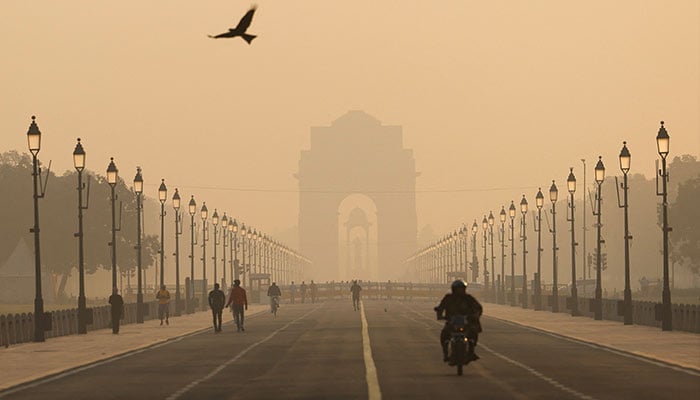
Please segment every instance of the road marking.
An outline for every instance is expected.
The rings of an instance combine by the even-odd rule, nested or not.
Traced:
[[[368,324],[366,318],[363,302],[361,300],[360,305],[362,327],[363,351],[366,373],[366,378],[368,390],[368,400],[381,400],[382,398],[381,392],[378,380],[376,367],[372,355],[370,340],[368,332]]]
[[[321,305],[304,314],[296,319],[289,322],[281,328],[275,331],[266,337],[259,341],[254,343],[239,353],[234,357],[224,363],[205,376],[192,382],[171,395],[166,400],[173,400],[178,398],[192,389],[196,386],[210,379],[219,373],[224,369],[241,358],[247,353],[256,347],[268,341],[281,332],[285,330],[294,323],[306,317],[320,308],[323,305]]]
[[[549,377],[538,371],[520,362],[514,360],[504,355],[499,353],[483,344],[480,344],[479,347],[483,348],[489,352],[504,360],[529,372],[535,376],[556,387],[578,398],[588,400],[595,400],[595,398],[582,393],[562,384],[554,379]],[[422,317],[432,321],[433,320],[420,313],[412,309],[413,312]],[[437,324],[442,325],[440,321],[435,321]]]

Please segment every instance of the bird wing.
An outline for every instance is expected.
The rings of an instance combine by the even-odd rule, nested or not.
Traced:
[[[257,6],[253,6],[241,19],[235,29],[236,31],[240,32],[244,32],[247,30],[251,23]]]

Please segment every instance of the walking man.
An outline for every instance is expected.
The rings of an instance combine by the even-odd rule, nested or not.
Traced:
[[[291,304],[295,304],[295,297],[296,291],[297,289],[295,283],[294,285],[294,281],[292,281],[289,289],[290,291],[290,300]]]
[[[305,301],[307,286],[303,280],[302,283],[300,286],[301,302],[304,303]]]
[[[158,311],[160,321],[160,325],[162,325],[165,318],[166,325],[169,325],[169,310],[170,294],[165,285],[161,285],[160,289],[157,293],[156,298],[159,302]]]
[[[118,294],[118,289],[114,286],[113,292],[108,301],[111,306],[111,319],[113,334],[119,334],[120,322],[121,318],[123,318],[124,306],[124,302],[122,296]]]
[[[215,282],[213,290],[209,292],[208,299],[210,307],[212,311],[213,321],[215,333],[218,333],[222,331],[221,324],[222,326],[222,312],[226,301],[224,292],[220,290],[220,285]]]
[[[311,290],[311,295],[312,303],[315,303],[317,295],[317,286],[312,279],[311,282],[309,286],[310,292]]]
[[[231,290],[229,299],[225,306],[227,307],[231,305],[232,310],[238,333],[239,331],[245,331],[244,326],[244,308],[246,311],[248,307],[246,291],[240,285],[240,279],[234,279],[234,285]]]
[[[359,308],[360,297],[360,293],[362,289],[360,285],[358,284],[356,280],[354,280],[352,285],[350,289],[350,290],[352,294],[352,300],[354,309],[356,312]]]

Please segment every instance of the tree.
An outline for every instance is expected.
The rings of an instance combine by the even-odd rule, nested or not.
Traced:
[[[698,206],[698,200],[700,197],[700,174],[695,178],[686,181],[678,185],[678,193],[675,200],[670,206],[669,210],[671,225],[673,227],[671,245],[671,257],[674,257],[682,265],[686,266],[695,274],[700,275],[700,228],[700,209]]]

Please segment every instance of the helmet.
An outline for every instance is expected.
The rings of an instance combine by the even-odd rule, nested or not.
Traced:
[[[460,279],[459,279],[452,282],[451,287],[452,290],[454,290],[458,288],[465,288],[466,290],[467,284],[466,286],[465,282]]]

